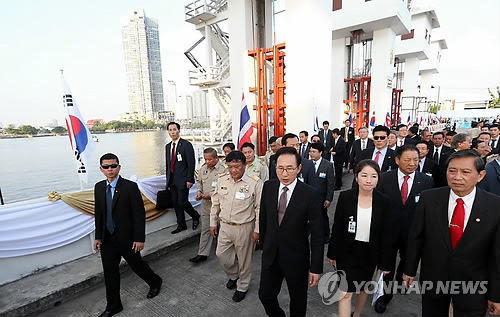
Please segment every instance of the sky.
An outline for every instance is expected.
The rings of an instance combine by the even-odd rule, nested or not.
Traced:
[[[146,0],[142,1],[124,0],[88,1],[64,0],[17,0],[3,4],[0,15],[0,122],[5,126],[10,123],[44,125],[55,119],[61,124],[64,119],[62,100],[62,88],[59,69],[64,69],[64,74],[78,106],[86,119],[118,119],[120,113],[128,112],[127,91],[121,32],[120,17],[125,16],[135,8],[143,7],[147,15],[158,20],[162,60],[163,81],[172,80],[176,82],[179,95],[189,93],[195,89],[188,85],[187,72],[193,67],[183,53],[202,36],[193,25],[184,21],[184,0]],[[441,59],[440,88],[440,99],[451,98],[476,100],[488,98],[487,88],[493,88],[500,84],[500,18],[500,0],[483,0],[476,2],[449,0],[432,0],[442,26],[433,35],[433,39],[440,35],[446,39],[448,46]]]

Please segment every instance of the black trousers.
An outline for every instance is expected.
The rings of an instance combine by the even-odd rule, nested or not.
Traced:
[[[268,316],[277,317],[286,317],[286,314],[280,306],[277,298],[282,286],[283,279],[285,279],[288,287],[290,298],[290,317],[306,316],[307,306],[308,278],[308,270],[306,266],[303,270],[290,269],[291,263],[288,261],[280,261],[277,254],[274,263],[267,269],[262,268],[259,291],[259,298]]]
[[[422,295],[422,317],[435,317],[448,316],[450,302],[453,302],[453,316],[458,317],[472,317],[485,316],[487,308],[487,299],[486,294],[458,294],[454,295],[444,294],[439,295],[426,293]]]
[[[328,209],[324,208],[322,209],[323,213],[323,222],[324,238],[325,242],[327,242],[329,241],[330,233],[330,227],[328,213]]]
[[[185,226],[186,224],[185,216],[184,211],[190,216],[194,219],[199,219],[200,215],[196,211],[191,204],[188,199],[189,193],[189,189],[185,185],[181,188],[177,187],[174,182],[174,175],[170,173],[170,177],[168,186],[170,189],[173,205],[174,203],[175,214],[176,212],[177,224],[180,226]]]
[[[340,188],[342,187],[343,167],[344,161],[343,163],[343,158],[338,158],[340,159],[335,158],[334,160],[335,180],[335,186],[336,188]]]
[[[103,267],[106,291],[107,305],[106,310],[116,310],[122,308],[122,305],[120,297],[120,278],[119,265],[122,256],[126,261],[131,269],[151,287],[155,287],[161,282],[161,278],[153,272],[147,263],[141,257],[140,252],[134,253],[132,249],[132,242],[124,242],[119,240],[116,234],[112,234],[106,233],[106,236],[101,246],[101,258]]]
[[[393,292],[385,294],[378,299],[378,301],[382,301],[388,304],[391,300],[396,289],[395,289],[393,284],[389,284],[391,283],[395,276],[395,281],[401,285],[402,281],[402,276],[404,272],[406,255],[407,250],[408,236],[408,230],[401,230],[400,234],[399,234],[397,239],[393,242],[392,263],[394,263],[394,267],[396,267],[397,257],[399,252],[400,261],[398,265],[396,270],[391,270],[390,273],[385,275],[383,279],[386,285],[385,289],[389,290],[388,285],[392,285]]]

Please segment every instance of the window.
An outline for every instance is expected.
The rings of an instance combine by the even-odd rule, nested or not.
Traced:
[[[342,9],[342,0],[333,0],[333,11],[335,11],[341,9]]]
[[[401,36],[401,40],[405,40],[414,38],[414,29],[412,29],[410,33],[406,34]]]

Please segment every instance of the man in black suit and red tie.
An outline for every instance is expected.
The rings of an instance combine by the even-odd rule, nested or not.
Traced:
[[[101,252],[101,258],[103,267],[106,292],[107,305],[105,310],[99,317],[109,317],[121,312],[123,308],[120,297],[120,275],[119,266],[122,256],[134,272],[151,287],[146,298],[152,298],[159,294],[163,279],[156,275],[142,258],[139,252],[144,248],[145,236],[145,211],[143,199],[136,183],[125,179],[119,176],[120,168],[118,157],[110,152],[100,157],[100,169],[107,179],[96,183],[94,191],[95,211],[95,234],[94,249]]]
[[[192,218],[192,229],[194,230],[198,227],[200,216],[188,200],[189,191],[195,182],[194,178],[195,160],[193,145],[188,141],[180,138],[180,125],[175,122],[170,122],[167,126],[169,135],[172,141],[166,145],[166,170],[167,186],[170,190],[177,219],[177,228],[171,234],[176,234],[187,229],[184,211]]]
[[[373,128],[373,138],[375,146],[374,148],[368,148],[363,151],[362,152],[358,162],[364,159],[371,159],[377,162],[379,166],[382,173],[386,172],[386,171],[395,169],[397,166],[395,161],[395,157],[396,153],[392,150],[387,147],[388,139],[390,132],[389,128],[380,125]]]
[[[454,316],[484,316],[488,310],[489,315],[500,315],[500,214],[497,209],[500,204],[500,197],[488,193],[475,186],[485,177],[484,163],[480,156],[472,150],[462,150],[450,155],[447,165],[447,182],[449,186],[426,191],[422,194],[409,235],[404,278],[407,287],[412,283],[420,263],[420,275],[419,282],[428,286],[422,296],[422,316],[448,316],[449,307],[452,302]],[[476,286],[476,290],[466,288]]]
[[[340,135],[345,139],[343,140],[347,143],[346,144],[345,167],[348,167],[349,158],[349,154],[351,150],[351,148],[355,140],[355,132],[354,128],[349,125],[351,125],[351,121],[347,118],[344,122],[345,126],[340,129]]]
[[[402,282],[402,277],[406,255],[407,243],[408,235],[416,208],[418,204],[421,192],[434,187],[434,183],[431,177],[417,171],[419,160],[419,150],[413,145],[408,144],[398,148],[396,155],[396,162],[399,168],[382,174],[381,179],[377,186],[380,191],[390,198],[393,209],[392,221],[393,241],[392,263],[395,266],[398,254],[400,259],[397,270],[391,269],[391,273],[384,275],[384,282],[390,284],[395,277],[397,282]],[[389,303],[393,296],[392,292],[387,292],[377,300],[374,306],[376,312],[381,313],[385,312],[387,304]]]
[[[260,242],[263,246],[261,275],[259,293],[259,298],[268,316],[286,316],[277,299],[284,278],[286,280],[290,296],[290,316],[305,316],[307,308],[307,296],[308,288],[316,286],[323,271],[324,254],[322,212],[322,208],[318,191],[298,180],[297,176],[301,168],[301,156],[292,148],[284,147],[277,151],[276,169],[278,177],[265,182],[262,192],[260,210]]]

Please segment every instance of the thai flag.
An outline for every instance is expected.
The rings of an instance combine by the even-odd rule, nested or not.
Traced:
[[[240,129],[238,137],[238,150],[241,150],[241,146],[246,142],[251,142],[250,138],[253,132],[252,122],[251,121],[249,113],[248,108],[245,101],[244,93],[242,93],[242,100],[240,118]]]
[[[66,114],[65,119],[71,146],[77,165],[77,172],[81,181],[87,183],[88,181],[87,164],[95,148],[95,145],[90,132],[84,123],[85,121],[79,110],[61,71],[61,77],[64,89],[63,100],[64,109],[66,110]]]
[[[411,126],[411,118],[409,113],[407,120],[407,126]]]
[[[385,122],[386,126],[390,128],[392,123],[392,122],[389,112],[387,112],[386,118]]]

